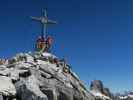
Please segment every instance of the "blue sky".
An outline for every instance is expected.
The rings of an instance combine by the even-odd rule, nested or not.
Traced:
[[[59,24],[58,25],[49,27],[49,34],[53,36],[55,41],[52,50],[52,52],[61,58],[65,57],[72,66],[72,68],[81,78],[89,86],[91,80],[98,79],[102,80],[104,82],[105,86],[109,87],[112,91],[116,92],[126,90],[133,90],[133,84],[132,86],[133,80],[132,74],[133,68],[133,5],[133,0],[1,0],[0,3],[0,57],[9,58],[20,52],[26,52],[35,50],[33,49],[36,37],[40,34],[41,29],[39,23],[33,22],[28,16],[40,16],[42,8],[47,8],[49,17],[54,20],[57,20]]]

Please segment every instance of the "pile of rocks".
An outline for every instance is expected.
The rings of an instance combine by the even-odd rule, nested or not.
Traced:
[[[75,73],[70,69],[69,68],[68,64],[65,64],[65,66],[60,62],[57,67],[57,63],[53,63],[50,61],[58,58],[53,55],[49,53],[21,53],[8,60],[8,63],[1,65],[0,66],[0,100],[95,100],[95,98],[93,94],[88,91]],[[64,71],[64,67],[69,70],[68,72]]]

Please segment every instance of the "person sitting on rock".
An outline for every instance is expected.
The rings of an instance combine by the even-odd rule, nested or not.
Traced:
[[[46,51],[48,52],[51,47],[53,42],[53,38],[49,36],[46,41]]]
[[[46,47],[45,38],[41,36],[39,36],[36,43],[37,43],[36,46],[37,51],[42,51],[43,52],[44,51]]]

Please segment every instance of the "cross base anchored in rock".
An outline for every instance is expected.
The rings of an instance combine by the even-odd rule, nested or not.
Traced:
[[[33,20],[38,21],[40,22],[42,27],[40,28],[42,28],[41,31],[42,29],[41,34],[38,38],[36,44],[36,50],[40,52],[48,52],[51,46],[52,40],[52,38],[47,37],[47,26],[50,24],[57,24],[57,22],[49,19],[48,20],[47,11],[46,9],[42,11],[42,16],[40,17],[31,17]],[[46,42],[45,40],[46,38]]]

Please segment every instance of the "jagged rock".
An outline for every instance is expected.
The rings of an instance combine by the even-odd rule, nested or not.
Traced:
[[[95,90],[95,91],[103,93],[103,84],[101,80],[95,80],[93,81],[92,81],[90,86],[90,90]]]
[[[0,96],[0,100],[3,100],[3,96],[1,94]]]
[[[16,91],[15,87],[12,82],[10,78],[9,77],[1,76],[0,77],[0,94],[5,95],[3,96],[7,96],[11,97],[9,96],[14,97],[16,95]]]
[[[47,79],[52,78],[52,74],[51,76],[50,74],[40,70],[40,73],[42,77],[47,78]]]
[[[5,67],[2,67],[1,65],[0,71],[0,75],[3,76],[8,76],[9,74],[9,69]]]
[[[13,64],[17,62],[18,61],[17,57],[14,57],[8,60],[9,65],[10,64]]]
[[[111,100],[112,99],[111,95],[112,97],[110,90],[107,88],[105,88],[101,80],[94,80],[93,82],[92,80],[90,87],[91,93],[95,96],[96,100]]]
[[[69,73],[67,73],[63,70],[65,66],[60,64],[57,68],[57,65],[51,60],[57,59],[57,57],[49,53],[39,53],[35,52],[37,53],[26,53],[16,54],[18,55],[9,60],[7,65],[1,65],[0,68],[0,94],[2,94],[0,99],[6,100],[7,98],[11,100],[59,100],[95,100],[95,96],[90,92],[86,89],[83,83],[77,75],[71,70],[69,70]]]
[[[30,70],[24,70],[20,72],[19,73],[19,77],[27,77],[31,75],[31,74]]]
[[[112,95],[109,89],[110,88],[103,88],[103,91],[104,95],[108,96],[109,97],[113,96]]]
[[[22,63],[18,63],[15,67],[18,69],[26,70],[33,66],[33,65],[29,63],[21,62]]]
[[[22,79],[17,83],[15,84],[17,91],[18,94],[16,95],[22,100],[48,100],[47,96],[43,93],[41,92],[37,83],[37,81],[35,77],[36,76],[31,75],[33,76],[31,76],[27,78],[22,80]]]
[[[6,66],[4,65],[0,65],[0,71],[2,71],[6,69]]]

